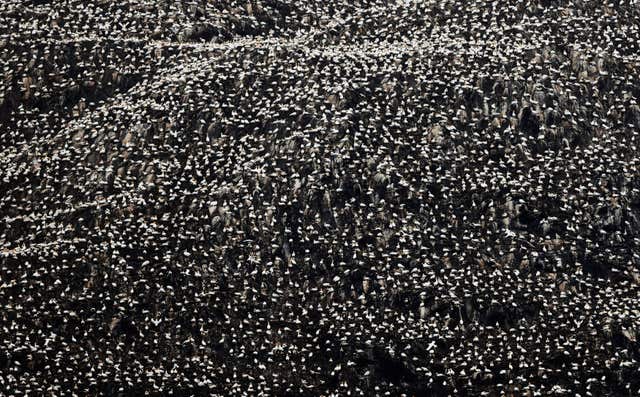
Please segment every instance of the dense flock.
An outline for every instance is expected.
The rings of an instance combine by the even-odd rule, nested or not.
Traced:
[[[640,394],[640,4],[635,1],[263,1],[41,1],[3,0],[0,11],[0,394],[18,396],[99,395],[396,396],[439,395],[527,396],[631,396]]]

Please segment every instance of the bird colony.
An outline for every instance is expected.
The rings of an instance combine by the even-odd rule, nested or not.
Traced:
[[[631,396],[640,394],[640,5],[632,0],[326,1],[2,0],[0,12],[0,394],[10,396],[106,395],[241,396]]]

